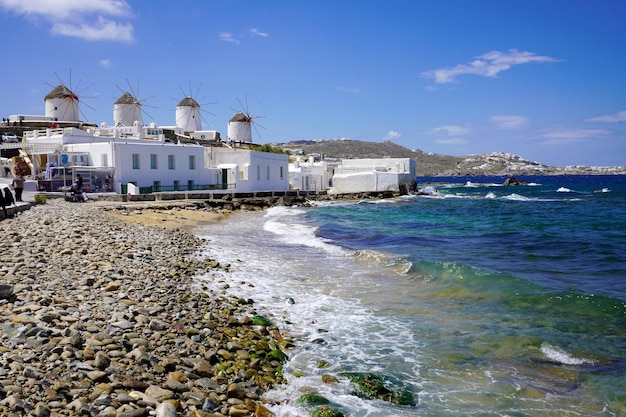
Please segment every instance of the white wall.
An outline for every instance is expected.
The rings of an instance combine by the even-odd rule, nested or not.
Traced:
[[[409,158],[387,158],[385,159],[356,159],[344,160],[336,169],[332,179],[333,186],[331,191],[338,194],[343,193],[376,192],[387,191],[399,192],[402,185],[408,187],[412,186],[415,181],[416,175],[416,162]]]
[[[204,147],[196,145],[185,145],[161,144],[112,142],[113,164],[115,168],[115,184],[126,184],[132,182],[141,187],[152,186],[154,181],[160,181],[161,186],[172,186],[176,180],[184,190],[189,180],[193,181],[195,185],[206,185],[215,180],[215,175],[210,175],[210,171],[204,165]],[[139,169],[133,169],[133,154],[139,155]],[[151,154],[157,154],[157,165],[155,170],[151,166]],[[195,156],[195,169],[191,169],[189,165],[189,155]],[[174,155],[174,168],[170,170],[168,155]]]
[[[278,154],[245,150],[241,149],[217,148],[207,148],[207,163],[210,168],[227,168],[236,174],[236,188],[228,191],[241,192],[284,191],[289,191],[288,172],[288,156],[283,154]]]
[[[318,191],[329,189],[328,172],[327,164],[323,162],[319,163],[297,162],[289,165],[289,184],[291,188],[306,191]]]

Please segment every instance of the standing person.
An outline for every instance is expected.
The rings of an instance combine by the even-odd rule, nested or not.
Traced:
[[[13,187],[15,191],[15,201],[20,202],[22,202],[22,194],[25,180],[20,171],[14,178],[12,184]]]
[[[9,206],[13,205],[15,201],[14,200],[13,196],[9,187],[5,187],[4,190],[4,202],[5,206]]]
[[[83,179],[81,175],[79,174],[77,174],[77,177],[75,183],[76,183],[76,187],[77,191],[82,191],[83,181]]]
[[[7,212],[5,199],[1,191],[0,194],[0,204],[2,208],[4,214],[4,218],[8,218],[8,214]]]

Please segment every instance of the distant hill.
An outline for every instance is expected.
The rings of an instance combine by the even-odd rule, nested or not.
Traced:
[[[527,160],[519,156],[503,153],[493,153],[458,157],[424,152],[418,149],[412,150],[389,141],[379,142],[372,142],[344,139],[335,140],[309,140],[293,141],[275,145],[294,155],[313,155],[318,158],[331,159],[402,158],[411,158],[417,161],[417,176],[453,176],[476,175],[510,175],[533,174],[548,175],[593,173],[626,173],[626,170],[618,171],[606,171],[598,168],[576,167],[561,168]]]

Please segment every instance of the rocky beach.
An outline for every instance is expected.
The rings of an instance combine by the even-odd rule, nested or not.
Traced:
[[[283,339],[278,329],[255,311],[254,300],[237,298],[207,290],[193,277],[229,269],[217,260],[197,258],[198,249],[210,243],[188,232],[188,227],[201,222],[217,222],[222,214],[203,210],[132,210],[119,203],[89,202],[80,205],[55,198],[0,222],[0,246],[0,415],[7,416],[176,416],[271,416],[259,398],[264,390],[282,381],[282,366],[289,343]]]

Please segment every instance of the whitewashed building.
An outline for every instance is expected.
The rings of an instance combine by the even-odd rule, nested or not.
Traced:
[[[126,193],[129,182],[140,188],[145,187],[155,191],[179,191],[218,187],[218,175],[206,167],[204,161],[204,149],[201,145],[170,143],[166,142],[162,130],[155,126],[146,127],[137,125],[128,127],[103,127],[92,130],[83,130],[73,127],[25,132],[23,146],[33,174],[37,181],[37,188],[42,191],[58,191],[59,187],[70,185],[79,173],[84,179],[83,187],[86,192],[107,192]]]
[[[330,186],[329,179],[329,168],[327,163],[323,161],[319,162],[315,162],[312,158],[307,161],[303,161],[299,158],[289,165],[289,184],[291,189],[303,191],[321,191],[328,190]]]
[[[335,169],[332,179],[331,193],[336,194],[370,192],[383,192],[388,191],[400,193],[405,193],[415,187],[416,177],[416,161],[410,158],[384,158],[382,159],[344,159]]]
[[[279,154],[241,149],[220,147],[207,147],[205,160],[209,169],[218,169],[222,185],[233,185],[232,189],[239,192],[289,191],[288,156],[284,154]]]

